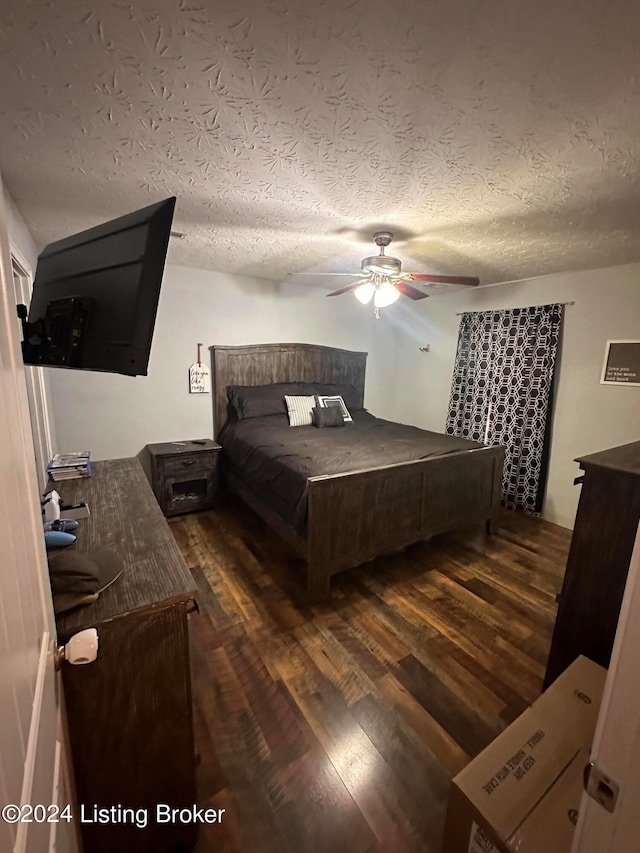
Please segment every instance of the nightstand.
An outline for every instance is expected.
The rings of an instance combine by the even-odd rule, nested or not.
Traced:
[[[147,446],[151,458],[152,488],[165,517],[211,508],[216,498],[218,489],[218,462],[221,446],[213,440],[207,440],[202,444],[191,441],[151,444]]]

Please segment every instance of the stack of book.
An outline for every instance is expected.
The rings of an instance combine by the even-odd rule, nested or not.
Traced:
[[[59,454],[55,454],[47,467],[49,480],[54,482],[90,476],[91,470],[90,451],[79,451],[69,453]]]

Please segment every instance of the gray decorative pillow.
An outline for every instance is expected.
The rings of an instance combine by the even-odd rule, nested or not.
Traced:
[[[285,395],[285,401],[287,408],[289,419],[289,423],[291,427],[308,425],[312,425],[312,411],[316,401],[314,396],[297,396]]]
[[[340,408],[336,406],[330,407],[325,407],[317,406],[313,408],[313,421],[315,426],[319,428],[344,426],[345,421]]]

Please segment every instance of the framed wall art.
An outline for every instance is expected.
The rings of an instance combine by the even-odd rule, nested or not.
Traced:
[[[607,342],[601,378],[601,384],[640,386],[640,340],[609,340]]]

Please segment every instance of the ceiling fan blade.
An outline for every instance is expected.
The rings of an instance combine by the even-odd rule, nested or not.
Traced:
[[[362,285],[362,281],[358,281],[351,284],[341,289],[326,294],[328,297],[341,295],[354,290]]]
[[[477,286],[480,282],[479,278],[475,277],[454,276],[423,274],[410,274],[413,281],[420,281],[437,283],[452,284],[471,286]]]
[[[430,295],[429,294],[421,291],[407,283],[402,281],[397,281],[392,284],[400,293],[414,300],[426,298]]]

